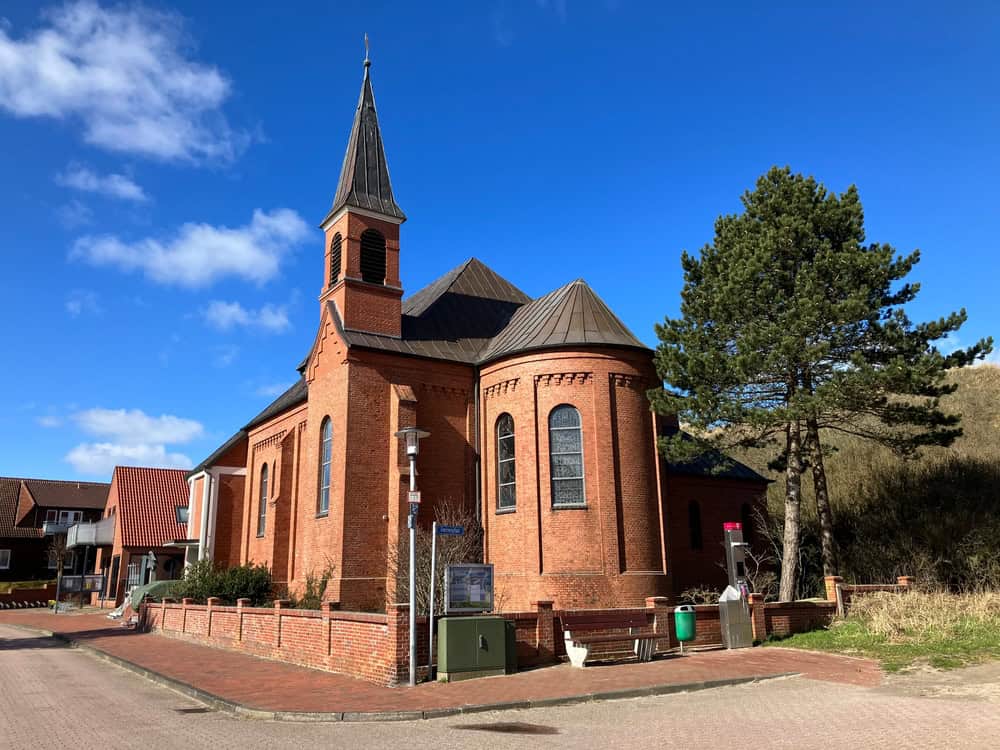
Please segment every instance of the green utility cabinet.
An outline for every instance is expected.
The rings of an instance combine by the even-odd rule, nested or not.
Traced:
[[[467,617],[445,617],[438,622],[438,680],[451,681],[479,677],[503,675],[508,667],[508,638],[506,620],[500,617],[486,616]]]

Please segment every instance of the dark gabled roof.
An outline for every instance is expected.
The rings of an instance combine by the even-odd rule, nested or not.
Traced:
[[[347,206],[370,210],[396,219],[405,220],[405,215],[394,200],[369,74],[370,63],[366,58],[362,87],[336,193],[330,215]]]
[[[247,432],[258,425],[283,412],[306,401],[308,393],[307,384],[303,376],[298,381],[276,399],[242,428],[241,432]],[[233,443],[240,433],[229,440]],[[216,453],[222,451],[221,447]]]
[[[522,351],[576,345],[605,345],[646,348],[582,279],[570,283],[520,308],[514,315],[510,322],[490,343],[481,358],[484,362]]]
[[[26,501],[28,504],[19,515],[18,503],[21,498],[21,487],[25,486],[35,506],[47,508],[104,509],[110,485],[106,483],[29,479],[0,477],[0,538],[37,538],[43,536],[39,527],[18,526],[18,517],[27,516],[31,509],[30,500]]]
[[[78,482],[69,481],[25,479],[24,482],[38,507],[55,508],[104,509],[110,485],[106,483]]]
[[[711,450],[689,461],[667,461],[667,469],[669,474],[696,476],[712,479],[724,479],[767,483],[771,481],[744,464],[716,450]],[[677,428],[668,428],[664,434],[669,436],[681,432],[683,440],[694,440],[691,436],[681,431]]]
[[[205,459],[192,469],[186,473],[185,477],[188,478],[202,471],[207,467],[214,465],[217,460],[241,440],[246,438],[247,434],[242,428]]]

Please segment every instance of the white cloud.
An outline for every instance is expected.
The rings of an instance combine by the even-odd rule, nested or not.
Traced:
[[[87,206],[78,200],[74,199],[57,209],[57,217],[62,225],[68,229],[76,229],[83,226],[91,224],[93,220],[92,212]]]
[[[39,416],[36,421],[41,426],[45,428],[56,428],[62,426],[63,422],[63,418],[53,415]]]
[[[113,266],[125,271],[141,271],[153,281],[190,287],[205,287],[226,276],[234,276],[259,283],[266,282],[276,275],[284,257],[309,234],[309,226],[296,212],[288,209],[278,209],[268,212],[256,209],[249,224],[235,228],[192,223],[184,224],[173,238],[165,240],[148,238],[129,244],[112,235],[83,237],[75,242],[70,258],[80,259],[97,266]]]
[[[190,442],[204,434],[203,426],[197,421],[169,415],[151,416],[139,410],[93,408],[72,414],[72,419],[85,433],[108,440],[99,442],[85,442],[78,445],[64,457],[80,473],[108,476],[116,465],[130,465],[175,468],[188,468],[193,464],[186,455],[168,450],[167,445]]]
[[[139,410],[93,408],[73,414],[73,419],[85,432],[97,436],[114,438],[121,442],[136,443],[184,443],[199,437],[203,434],[203,426],[197,421],[169,415],[150,416]]]
[[[293,384],[284,382],[264,385],[257,388],[256,393],[258,395],[266,397],[274,398],[282,394]]]
[[[85,167],[77,165],[70,165],[65,171],[57,175],[55,179],[57,184],[78,190],[106,195],[115,198],[137,202],[146,202],[148,198],[141,186],[128,177],[115,173],[104,175],[100,175]]]
[[[257,310],[245,308],[238,302],[229,302],[214,300],[203,312],[203,316],[210,325],[220,330],[229,330],[235,327],[249,327],[256,328],[269,332],[281,332],[287,330],[291,325],[285,308],[280,306],[266,305]]]
[[[247,135],[233,132],[219,109],[230,94],[231,82],[215,67],[190,59],[191,45],[180,16],[141,6],[104,8],[92,0],[75,0],[43,14],[43,26],[16,39],[0,26],[0,107],[20,117],[45,117],[82,122],[84,140],[98,147],[165,160],[199,161],[232,159],[248,144]]]
[[[76,317],[85,312],[87,313],[98,314],[102,311],[98,301],[98,296],[95,292],[88,290],[73,290],[67,297],[65,304],[65,308],[71,316]]]
[[[231,345],[215,348],[215,356],[213,362],[214,366],[218,368],[224,368],[229,366],[235,361],[239,354],[239,347]]]
[[[184,454],[167,451],[164,445],[99,443],[83,443],[72,449],[65,458],[79,473],[107,476],[111,474],[115,466],[124,465],[187,469],[193,465],[191,459]]]

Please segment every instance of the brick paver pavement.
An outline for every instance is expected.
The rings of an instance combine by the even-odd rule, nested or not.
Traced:
[[[650,663],[626,663],[577,669],[562,665],[532,670],[505,677],[479,679],[456,683],[430,683],[411,688],[386,688],[346,676],[299,667],[158,635],[131,632],[97,614],[52,614],[39,610],[0,612],[0,622],[52,631],[108,654],[246,707],[269,711],[310,712],[362,712],[415,711],[498,703],[534,701],[674,684],[686,684],[725,679],[759,677],[796,672],[814,679],[859,686],[876,686],[881,680],[881,671],[873,661],[776,648],[695,652],[683,657],[658,659]]]
[[[412,722],[336,723],[253,721],[209,710],[188,698],[43,637],[0,625],[0,750],[115,750],[139,747],[172,750],[208,747],[217,750],[313,747],[442,750],[484,748],[491,750],[611,748],[720,748],[858,750],[995,748],[1000,731],[1000,714],[995,705],[978,701],[893,695],[883,688],[872,689],[800,678],[792,678],[690,693],[524,710],[495,711]]]

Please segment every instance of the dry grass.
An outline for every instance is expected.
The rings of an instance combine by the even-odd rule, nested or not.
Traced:
[[[853,654],[878,659],[886,670],[891,672],[923,664],[942,669],[958,667],[1000,657],[1000,591],[985,591],[957,594],[942,591],[922,592],[874,593],[853,600],[848,618],[836,622],[829,629],[800,634],[778,641],[775,645]]]
[[[858,597],[851,605],[850,617],[861,621],[872,635],[884,637],[892,641],[923,640],[947,636],[970,622],[977,622],[1000,629],[1000,591],[990,591],[962,594],[936,591],[932,592],[910,592],[904,595],[881,592]]]

